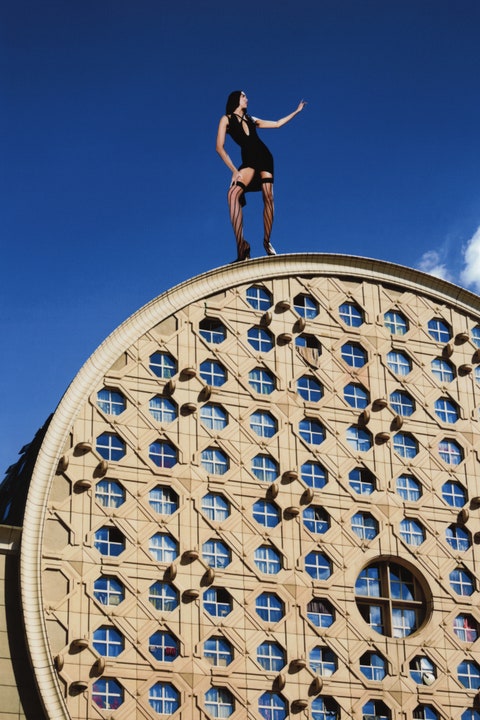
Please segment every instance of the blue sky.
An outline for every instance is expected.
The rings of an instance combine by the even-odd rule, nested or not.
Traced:
[[[480,77],[478,55],[480,4],[477,0],[268,0],[255,3],[209,0],[3,0],[0,10],[1,194],[2,254],[0,292],[2,351],[0,358],[0,470],[8,466],[57,404],[76,372],[103,339],[134,311],[172,285],[232,260],[236,253],[225,200],[230,174],[214,151],[216,130],[229,91],[244,88],[249,98],[249,111],[259,118],[276,119],[291,112],[302,97],[308,100],[308,107],[286,127],[261,132],[276,162],[274,243],[279,252],[335,252],[374,257],[427,270],[476,291],[480,290]],[[246,235],[255,256],[263,253],[260,197],[251,195],[246,210]],[[237,148],[228,146],[232,159],[238,160]]]

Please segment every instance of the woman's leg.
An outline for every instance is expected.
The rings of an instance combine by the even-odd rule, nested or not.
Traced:
[[[262,173],[262,193],[264,205],[263,222],[264,220],[264,248],[268,255],[275,255],[276,251],[271,244],[270,240],[273,223],[274,215],[273,181],[273,177],[269,174]]]
[[[241,170],[242,182],[238,181],[234,182],[230,187],[228,193],[228,202],[231,222],[235,236],[237,247],[237,260],[247,259],[250,255],[250,247],[243,234],[243,220],[242,201],[244,192],[247,186],[251,181],[254,174],[254,170],[249,168],[245,168]]]

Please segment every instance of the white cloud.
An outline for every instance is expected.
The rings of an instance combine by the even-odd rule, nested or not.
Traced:
[[[461,282],[467,287],[474,287],[477,292],[480,292],[480,226],[469,240],[463,252],[464,267],[460,276]]]
[[[441,258],[440,254],[434,250],[424,252],[418,264],[418,269],[435,277],[442,279],[451,281],[451,276]]]

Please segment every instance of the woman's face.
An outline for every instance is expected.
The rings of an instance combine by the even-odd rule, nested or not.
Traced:
[[[245,110],[247,108],[248,104],[248,99],[245,93],[242,91],[240,95],[239,106],[242,110]]]

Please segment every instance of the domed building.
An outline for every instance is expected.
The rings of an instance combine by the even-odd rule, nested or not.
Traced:
[[[237,263],[200,275],[160,295],[117,328],[82,367],[48,422],[0,486],[0,543],[3,572],[0,698],[2,720],[151,720],[168,717],[177,720],[279,720],[298,718],[316,720],[480,720],[479,590],[480,496],[480,298],[456,286],[408,268],[366,258],[321,254],[294,254]]]

